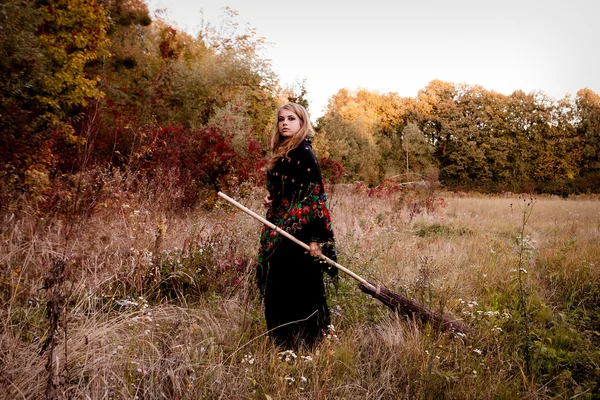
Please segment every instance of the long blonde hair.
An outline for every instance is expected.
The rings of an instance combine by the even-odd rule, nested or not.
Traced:
[[[270,150],[267,160],[266,165],[267,170],[272,169],[278,160],[279,158],[288,156],[289,152],[299,146],[305,139],[307,137],[313,136],[315,132],[306,109],[301,105],[294,103],[289,103],[282,106],[278,109],[274,128],[271,135],[269,144]],[[300,119],[301,125],[300,130],[293,137],[287,138],[283,137],[279,131],[279,112],[284,109],[293,112]]]

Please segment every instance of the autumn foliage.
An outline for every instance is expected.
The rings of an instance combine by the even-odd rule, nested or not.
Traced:
[[[382,94],[361,90],[353,92],[342,89],[330,99],[325,115],[318,121],[322,137],[317,142],[317,149],[344,166],[347,182],[360,181],[372,186],[378,186],[385,178],[394,177],[405,182],[426,180],[427,172],[436,169],[441,183],[450,189],[492,192],[536,192],[566,195],[574,193],[593,193],[599,191],[598,166],[600,119],[600,96],[587,89],[580,90],[574,98],[568,96],[558,100],[550,98],[541,92],[525,93],[519,90],[509,95],[500,94],[480,87],[433,80],[413,98],[402,98],[393,93]]]
[[[57,193],[82,187],[81,183],[58,186],[103,169],[105,175],[119,173],[130,181],[151,183],[150,187],[174,187],[178,206],[190,208],[222,186],[234,190],[258,184],[274,109],[288,99],[308,105],[306,87],[281,88],[268,62],[259,55],[266,42],[251,29],[240,28],[234,11],[228,8],[220,26],[205,24],[195,38],[157,18],[153,21],[143,0],[49,0],[40,2],[9,0],[0,4],[0,72],[4,79],[0,92],[0,199],[3,206],[16,203],[22,194],[48,209]],[[483,88],[433,80],[412,99],[395,94],[343,89],[332,96],[323,116],[318,122],[314,146],[327,181],[341,183],[361,182],[371,188],[382,187],[390,179],[398,183],[427,181],[432,172],[447,189],[495,192],[541,192],[565,195],[600,191],[600,96],[588,89],[581,89],[575,97],[553,100],[541,92],[500,94]]]

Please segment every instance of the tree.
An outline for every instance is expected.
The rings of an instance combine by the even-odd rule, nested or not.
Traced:
[[[2,31],[2,66],[3,78],[7,84],[2,91],[2,135],[0,140],[11,153],[5,158],[9,176],[2,179],[12,188],[31,189],[38,192],[46,187],[50,178],[49,173],[72,158],[74,147],[83,142],[74,126],[80,121],[88,101],[102,97],[102,93],[98,87],[98,77],[89,71],[90,65],[106,54],[107,42],[106,36],[107,20],[105,9],[94,0],[84,1],[50,0],[38,2],[8,0],[1,5]]]
[[[406,174],[410,173],[410,169],[409,156],[412,155],[413,172],[418,171],[417,167],[422,170],[427,166],[430,165],[429,154],[429,146],[425,137],[416,124],[411,122],[402,130],[402,148],[404,149],[406,161]]]
[[[582,175],[593,174],[600,174],[600,96],[589,89],[585,88],[577,92],[575,102],[579,119],[577,123],[577,134],[581,141],[580,143],[581,153],[580,167]]]
[[[108,25],[106,10],[94,0],[49,0],[42,3],[41,10],[43,21],[37,32],[39,43],[45,57],[46,73],[38,92],[37,99],[46,108],[41,120],[52,130],[59,130],[66,145],[76,144],[79,140],[73,126],[74,120],[91,99],[99,99],[103,94],[98,86],[99,76],[89,76],[86,69],[88,65],[106,54],[108,43],[106,36]]]
[[[2,81],[0,88],[0,167],[0,187],[4,187],[0,195],[0,203],[9,204],[1,197],[6,197],[15,189],[22,189],[25,179],[25,171],[36,164],[47,165],[47,152],[40,150],[44,147],[42,135],[38,134],[36,123],[43,111],[41,104],[36,100],[37,89],[44,77],[43,56],[35,33],[42,20],[41,11],[30,2],[14,0],[0,2],[0,74]],[[43,176],[41,184],[45,186],[47,176]]]

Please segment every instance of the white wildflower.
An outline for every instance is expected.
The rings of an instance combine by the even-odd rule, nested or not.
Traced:
[[[288,350],[278,353],[278,357],[282,360],[289,362],[297,358],[297,355],[291,350]]]

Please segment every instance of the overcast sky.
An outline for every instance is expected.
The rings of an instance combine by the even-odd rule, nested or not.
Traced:
[[[218,25],[226,5],[238,12],[237,22],[253,28],[270,43],[265,52],[283,85],[306,79],[311,116],[313,120],[321,116],[329,98],[341,88],[356,89],[362,88],[383,92],[395,92],[404,97],[413,97],[433,79],[481,86],[507,95],[518,89],[526,91],[540,90],[557,99],[586,87],[600,94],[600,0],[506,0],[502,1],[470,0],[368,0],[360,2],[313,0],[291,2],[251,0],[147,0],[151,13],[158,9],[166,10],[162,17],[194,35],[198,32],[203,14],[206,22]]]

